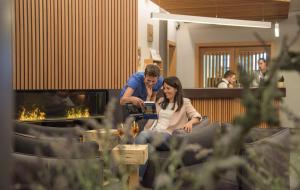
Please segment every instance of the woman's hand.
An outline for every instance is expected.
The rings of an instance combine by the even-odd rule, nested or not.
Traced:
[[[189,122],[185,124],[183,128],[183,129],[189,133],[192,131],[193,124],[190,122]]]
[[[153,89],[152,86],[146,86],[147,92],[147,100],[150,101],[153,93]]]

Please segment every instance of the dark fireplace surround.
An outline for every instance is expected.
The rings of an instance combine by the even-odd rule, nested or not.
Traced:
[[[45,119],[41,120],[31,120],[25,122],[54,122],[72,120],[78,120],[82,119],[95,118],[95,119],[103,117],[104,111],[105,113],[106,106],[109,101],[109,90],[102,89],[98,90],[15,90],[15,114],[14,116],[15,120],[19,120],[21,112],[25,109],[27,113],[32,111],[38,108],[40,111],[45,113]],[[87,110],[87,108],[89,113],[89,117],[81,118],[67,118],[67,112],[71,110]]]

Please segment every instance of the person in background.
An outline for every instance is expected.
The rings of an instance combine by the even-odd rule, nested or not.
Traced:
[[[259,71],[255,73],[254,74],[254,79],[252,83],[252,86],[255,87],[259,87],[261,83],[265,81],[268,77],[267,72],[268,74],[268,66],[266,60],[263,58],[262,58],[258,59],[258,61]]]
[[[153,64],[148,64],[150,65],[147,65],[144,72],[138,72],[132,75],[124,86],[120,94],[120,103],[121,105],[125,105],[127,103],[131,103],[137,106],[143,106],[144,101],[155,101],[157,92],[161,88],[163,83],[163,79],[160,75],[160,70],[158,66]]]
[[[235,72],[231,71],[233,70],[229,70],[227,71],[226,71],[221,81],[217,84],[217,88],[233,88],[236,81],[236,76]]]

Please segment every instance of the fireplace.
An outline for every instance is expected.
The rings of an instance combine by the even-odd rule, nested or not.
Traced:
[[[19,121],[26,122],[41,122],[75,120],[85,119],[90,118],[100,119],[103,115],[108,101],[108,90],[16,90],[15,93],[15,100],[16,108],[15,119]]]

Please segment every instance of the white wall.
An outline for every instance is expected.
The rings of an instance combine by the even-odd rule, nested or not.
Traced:
[[[188,25],[183,23],[180,23],[180,28],[177,32],[177,38],[176,42],[177,50],[177,66],[176,71],[177,69],[177,75],[180,79],[184,88],[191,88],[195,87],[194,76],[194,67],[195,69],[194,60],[195,62],[194,42],[191,35],[190,34],[190,29]]]
[[[211,43],[236,42],[257,41],[254,33],[258,34],[266,41],[272,42],[272,57],[276,57],[280,50],[281,42],[284,36],[287,36],[290,40],[299,28],[297,24],[295,13],[291,13],[288,19],[280,22],[280,38],[274,38],[274,29],[257,29],[237,27],[203,25],[182,23],[180,28],[177,32],[177,36],[176,40],[177,44],[177,75],[181,80],[184,88],[191,88],[195,87],[195,80],[194,76],[195,64],[195,43]],[[286,83],[287,92],[287,96],[284,100],[284,104],[300,116],[300,101],[297,99],[300,95],[300,75],[294,72],[285,72],[284,75]],[[296,51],[300,52],[300,38],[297,43],[292,47]],[[285,125],[291,126],[292,124],[284,117],[281,118]]]
[[[138,69],[139,70],[143,70],[144,66],[144,59],[146,59],[150,58],[150,53],[149,48],[153,48],[154,49],[159,50],[159,21],[157,20],[153,20],[150,18],[151,14],[151,12],[157,12],[159,11],[159,7],[150,0],[138,0],[138,45],[141,49],[141,64]],[[147,42],[147,24],[152,24],[153,26],[153,42],[151,43]]]
[[[300,84],[299,86],[300,78],[300,74],[294,71],[293,72],[289,71],[291,72],[284,72],[283,74],[285,79],[285,83],[287,92],[286,94],[286,98],[284,98],[284,104],[282,104],[288,108],[299,117],[300,117],[300,103],[299,99],[300,95]],[[284,36],[288,37],[288,43],[290,43],[296,34],[296,32],[300,30],[300,26],[297,25],[296,14],[296,13],[294,13],[289,14],[289,19],[284,21],[280,23],[280,38],[275,45],[277,45],[276,50],[277,50],[275,55],[277,56],[280,51],[281,47],[281,43],[284,37]],[[286,126],[291,127],[293,126],[293,123],[287,118],[285,114],[281,113],[281,119],[282,123]],[[291,48],[292,51],[300,52],[300,35],[298,39],[295,43]],[[297,13],[300,16],[300,12]]]
[[[168,41],[176,42],[176,28],[177,22],[172,21],[168,21],[168,26],[167,31]]]

